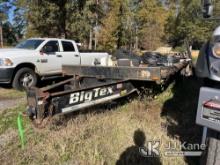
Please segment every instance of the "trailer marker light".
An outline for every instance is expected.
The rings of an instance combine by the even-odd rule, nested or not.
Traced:
[[[152,76],[151,79],[155,81],[160,79],[160,78],[156,76]]]

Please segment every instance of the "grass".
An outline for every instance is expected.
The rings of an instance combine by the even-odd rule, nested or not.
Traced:
[[[195,117],[197,97],[198,95],[199,83],[195,78],[183,79],[181,78],[172,84],[162,93],[158,95],[154,99],[150,98],[145,98],[142,100],[135,99],[129,103],[122,105],[117,108],[110,110],[91,111],[87,113],[73,114],[66,116],[55,116],[52,123],[45,128],[40,130],[33,127],[33,126],[27,118],[24,118],[25,133],[27,142],[24,150],[21,150],[18,135],[17,137],[16,120],[17,114],[25,109],[25,105],[20,105],[16,108],[7,110],[0,114],[0,139],[4,139],[3,142],[0,140],[0,160],[1,164],[73,164],[110,165],[127,161],[131,164],[136,164],[138,160],[143,160],[142,164],[162,164],[166,165],[171,164],[175,165],[194,164],[198,164],[198,159],[194,159],[181,157],[164,157],[165,145],[170,142],[180,144],[185,141],[190,142],[199,142],[201,131],[199,127],[195,125]],[[138,145],[133,143],[138,141],[144,142],[151,140],[161,140],[160,150],[161,154],[161,158],[143,158],[138,155]],[[140,137],[136,137],[137,132],[139,132]],[[147,139],[144,141],[144,135]]]
[[[4,132],[9,128],[16,129],[17,127],[17,122],[16,124],[17,114],[18,116],[19,112],[23,112],[25,108],[25,106],[23,105],[19,105],[18,107],[14,109],[8,109],[3,111],[5,112],[1,113],[0,118],[0,134],[6,133]]]
[[[17,91],[13,89],[0,88],[0,98],[1,100],[5,99],[3,100],[11,99],[15,99],[19,98],[24,97],[25,93],[23,92]]]

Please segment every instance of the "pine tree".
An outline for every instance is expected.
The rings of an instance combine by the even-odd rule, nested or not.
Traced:
[[[15,32],[16,37],[17,41],[21,40],[24,37],[25,31],[27,24],[25,14],[25,7],[21,5],[21,0],[17,1],[14,1],[12,5],[16,7],[15,8],[13,12],[14,12],[13,23],[12,25]]]
[[[121,0],[114,0],[110,1],[106,1],[105,4],[105,10],[104,10],[106,14],[105,18],[102,20],[101,29],[99,32],[98,37],[100,43],[99,48],[100,49],[106,49],[111,51],[115,49],[116,48],[117,36],[117,29],[119,25],[118,20],[117,14],[119,9],[120,1]]]
[[[168,11],[165,10],[164,6],[162,6],[162,4],[156,0],[146,0],[141,2],[140,8],[137,14],[137,18],[139,27],[138,31],[140,48],[148,50],[153,50],[159,46],[161,45],[162,39],[165,34],[164,33],[164,25],[165,25],[168,14]]]
[[[16,42],[16,38],[14,29],[10,22],[8,20],[8,15],[10,8],[11,10],[12,5],[10,0],[0,0],[0,46],[3,47],[5,45],[11,45],[15,43]]]
[[[180,2],[180,10],[177,16],[174,13],[169,16],[167,25],[166,26],[166,30],[167,34],[168,42],[172,44],[174,47],[183,45],[185,40],[188,40],[191,45],[195,48],[199,49],[204,42],[208,39],[216,26],[216,21],[214,21],[206,20],[202,18],[201,3],[199,0],[185,0]]]
[[[132,39],[131,40],[132,26],[133,21],[130,7],[129,5],[131,1],[129,0],[113,0],[109,2],[106,11],[106,16],[102,21],[102,26],[99,35],[100,44],[101,42],[100,48],[108,49],[112,50],[117,48],[124,47],[128,48],[131,43]]]

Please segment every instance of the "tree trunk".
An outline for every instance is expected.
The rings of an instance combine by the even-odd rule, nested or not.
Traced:
[[[135,30],[135,49],[138,49],[139,45],[138,44],[139,41],[138,36],[137,32],[138,34],[138,29],[136,25]]]
[[[97,38],[97,31],[95,31],[95,37],[94,50],[98,49],[97,48],[98,41]]]
[[[135,49],[138,49],[139,47],[139,43],[138,45],[139,39],[138,41],[138,36],[136,36],[135,39]]]
[[[87,49],[92,50],[92,44],[93,36],[93,32],[92,28],[90,28],[90,32],[89,43],[89,48]]]
[[[59,17],[58,19],[60,20],[58,25],[59,31],[59,37],[64,38],[68,37],[66,35],[66,18],[67,20],[66,16],[66,12],[67,13],[65,5],[66,5],[67,1],[68,0],[61,0],[63,1],[58,1],[57,4],[59,8]]]
[[[2,49],[3,47],[3,30],[1,29],[3,29],[1,25],[0,26],[0,45]]]
[[[96,19],[95,32],[95,39],[94,37],[95,42],[94,45],[95,43],[94,47],[95,51],[97,48],[97,44],[98,40],[97,40],[98,26],[98,17],[99,19],[98,14],[96,10]],[[99,3],[99,0],[96,0],[96,4],[98,7]]]

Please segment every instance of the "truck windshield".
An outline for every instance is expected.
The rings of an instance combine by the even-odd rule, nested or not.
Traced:
[[[38,40],[34,39],[36,40],[26,40],[20,43],[16,46],[16,48],[27,49],[29,49],[33,50],[37,48],[44,40]]]

